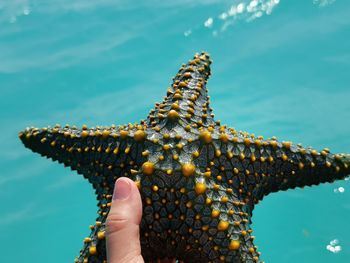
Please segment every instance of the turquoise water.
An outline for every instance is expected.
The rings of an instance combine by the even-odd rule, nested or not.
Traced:
[[[350,2],[346,0],[217,1],[211,0],[144,1],[135,5],[135,1],[61,0],[57,1],[14,0],[0,3],[0,114],[1,118],[0,157],[0,262],[71,262],[80,250],[83,238],[89,234],[88,225],[94,223],[96,215],[95,199],[91,186],[78,175],[62,166],[35,155],[23,147],[16,134],[27,126],[45,126],[57,123],[94,126],[135,122],[145,117],[155,102],[160,101],[178,68],[196,53],[206,49],[213,57],[212,76],[208,85],[212,104],[217,118],[228,125],[266,137],[275,136],[321,149],[326,146],[335,152],[350,152]],[[350,262],[350,181],[340,181],[332,184],[272,194],[256,207],[253,219],[253,228],[262,259],[269,263]],[[330,248],[330,242],[336,239],[340,241],[337,248]]]

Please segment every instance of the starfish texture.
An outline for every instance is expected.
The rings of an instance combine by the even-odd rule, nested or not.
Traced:
[[[139,123],[119,126],[87,128],[84,124],[83,128],[57,126],[44,128],[28,128],[18,135],[25,146],[38,153],[59,162],[83,175],[94,187],[98,202],[98,216],[89,237],[85,238],[83,248],[75,262],[101,263],[106,262],[105,231],[115,180],[123,175],[135,181],[140,191],[143,204],[143,212],[140,237],[143,256],[146,262],[156,262],[160,259],[175,259],[185,262],[225,262],[248,263],[261,262],[250,227],[253,208],[265,196],[270,193],[297,187],[309,186],[344,178],[350,174],[350,155],[340,154],[333,154],[327,149],[319,151],[286,141],[280,142],[276,138],[266,139],[220,125],[220,121],[215,121],[209,103],[206,85],[210,72],[211,61],[208,54],[203,52],[194,56],[187,64],[182,65],[166,95],[162,103],[157,103],[146,119]]]

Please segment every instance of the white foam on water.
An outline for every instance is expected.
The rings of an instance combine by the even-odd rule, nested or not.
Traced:
[[[329,244],[326,247],[327,250],[333,253],[339,253],[342,249],[342,248],[339,244],[339,240],[337,239],[333,239],[335,240],[331,240]]]
[[[221,13],[218,17],[221,20],[231,20],[233,21],[238,20],[242,20],[248,22],[250,22],[265,15],[270,15],[273,11],[276,6],[280,3],[280,0],[253,0],[249,1],[242,1],[238,3],[232,5],[225,11]],[[223,32],[228,28],[227,23],[225,23],[221,26],[220,31]],[[231,26],[235,23],[230,23]]]
[[[319,7],[323,7],[328,6],[334,3],[337,0],[313,0],[313,4],[319,6]]]
[[[334,189],[334,193],[344,193],[345,192],[345,188],[343,187],[339,187]]]
[[[214,21],[212,17],[210,17],[204,22],[204,26],[209,28],[212,27]]]
[[[187,37],[191,35],[192,34],[192,30],[187,30],[184,32],[184,36]]]

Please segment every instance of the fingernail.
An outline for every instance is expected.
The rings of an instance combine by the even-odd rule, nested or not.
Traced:
[[[116,181],[113,196],[113,200],[123,200],[127,199],[130,195],[131,191],[131,187],[130,182],[122,178],[120,178]]]

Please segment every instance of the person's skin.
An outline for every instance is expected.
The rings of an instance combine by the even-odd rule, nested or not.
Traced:
[[[106,223],[106,237],[107,259],[107,263],[143,263],[144,261],[141,255],[139,227],[142,215],[142,205],[140,193],[137,187],[133,181],[125,177],[121,177],[116,181],[113,196],[112,205]],[[169,263],[176,262],[174,258],[168,260],[156,261],[160,263]]]

